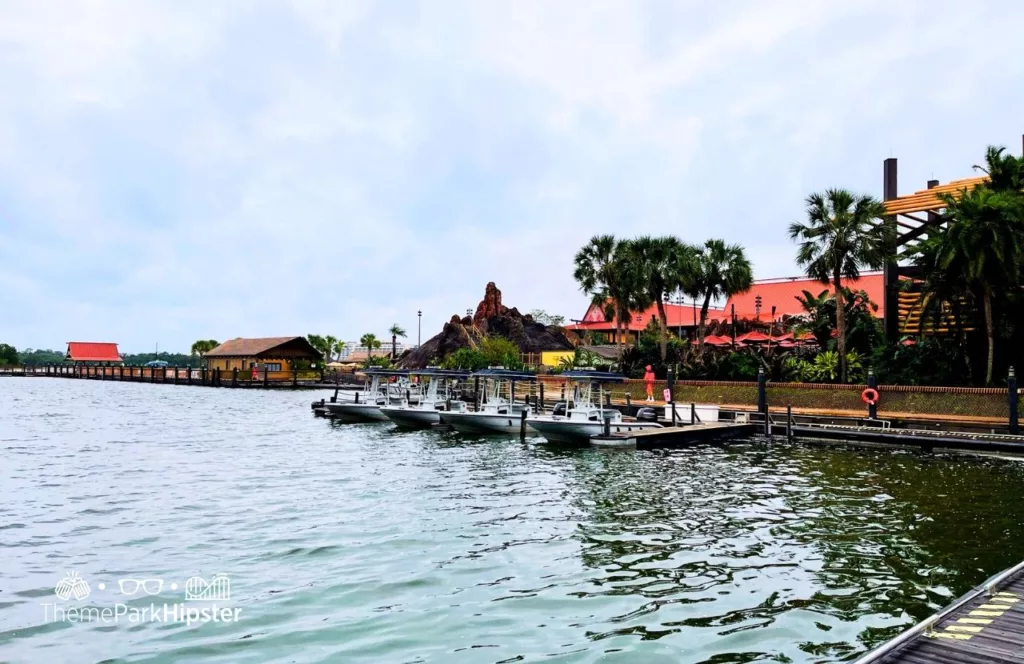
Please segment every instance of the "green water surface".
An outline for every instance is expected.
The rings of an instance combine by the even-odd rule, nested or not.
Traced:
[[[307,403],[323,394],[25,378],[0,381],[0,662],[832,662],[853,659],[1024,556],[1024,467],[1012,460],[947,458],[895,452],[825,449],[752,439],[682,451],[603,452],[547,446],[541,439],[491,439],[425,432],[400,433],[387,425],[338,425],[312,416]],[[237,622],[105,624],[51,620],[44,604],[98,608],[184,602],[187,578],[230,577],[230,607],[241,609]],[[71,571],[87,581],[91,595],[83,600],[56,598],[54,587]],[[163,588],[154,596],[123,595],[121,579],[161,579]]]

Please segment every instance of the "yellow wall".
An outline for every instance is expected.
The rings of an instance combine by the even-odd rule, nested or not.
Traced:
[[[574,356],[574,351],[545,351],[541,353],[541,365],[554,367],[558,366],[561,359]]]
[[[237,358],[212,357],[207,359],[208,367],[212,369],[219,369],[224,372],[229,372],[236,368],[240,370],[250,370],[254,361],[259,364],[268,363],[279,363],[281,366],[281,371],[291,371],[292,368],[287,359],[270,359],[258,360],[254,357],[244,358]]]

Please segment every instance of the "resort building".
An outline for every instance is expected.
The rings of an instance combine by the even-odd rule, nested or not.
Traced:
[[[66,360],[78,364],[121,364],[122,360],[117,343],[105,342],[67,342]]]
[[[237,338],[226,341],[204,355],[209,368],[227,372],[236,369],[256,369],[274,372],[301,368],[300,364],[316,368],[323,360],[322,355],[302,336],[287,337],[255,338]]]
[[[802,276],[756,280],[749,291],[729,298],[723,307],[709,307],[708,322],[731,320],[734,311],[738,320],[767,325],[776,320],[805,313],[800,303],[804,290],[816,296],[825,291],[831,293],[832,287]],[[682,338],[693,338],[700,319],[700,303],[665,303],[668,328]],[[614,319],[607,319],[601,307],[592,304],[581,319],[565,327],[580,334],[599,333],[608,344],[617,343]],[[880,305],[875,317],[882,318],[883,312],[881,306],[884,292],[882,272],[868,272],[862,274],[860,279],[846,284],[849,289],[856,291],[866,291],[870,300]],[[641,312],[632,312],[628,321],[623,323],[622,343],[633,343],[650,322],[658,318],[657,306],[653,306]]]

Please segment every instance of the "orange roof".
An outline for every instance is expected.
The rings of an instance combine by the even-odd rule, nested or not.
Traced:
[[[930,189],[919,190],[910,195],[902,196],[892,200],[884,202],[887,211],[891,214],[904,214],[942,209],[946,206],[938,197],[938,193],[947,193],[958,196],[967,190],[971,190],[988,180],[987,176],[976,177],[954,180],[946,184]]]
[[[776,306],[776,318],[805,313],[797,300],[805,289],[815,296],[824,291],[831,293],[832,287],[805,277],[792,277],[756,280],[750,290],[729,299],[723,308],[709,308],[708,321],[728,320],[731,315],[731,307],[735,305],[737,319],[761,320],[768,322],[771,317],[771,306]],[[865,272],[858,281],[843,282],[848,289],[866,291],[871,302],[880,306],[874,313],[876,317],[882,318],[883,277],[881,272]],[[669,328],[694,326],[694,320],[700,321],[700,306],[665,304]],[[601,307],[590,305],[581,323],[565,326],[571,330],[614,331],[614,322],[606,320]],[[644,330],[652,318],[658,319],[657,306],[652,306],[640,314],[632,314],[627,331],[635,332]],[[757,296],[761,296],[760,315],[756,309]]]
[[[94,362],[121,362],[122,360],[116,343],[104,342],[67,342],[67,349],[66,358],[71,361]]]
[[[802,297],[802,291],[806,290],[815,296],[824,291],[832,292],[831,286],[807,278],[793,277],[755,281],[751,289],[745,293],[734,296],[727,301],[723,311],[728,315],[732,312],[730,307],[735,306],[737,318],[758,319],[768,321],[771,317],[772,306],[776,306],[775,317],[804,314],[797,297]],[[855,291],[865,290],[871,302],[878,304],[880,308],[875,313],[876,317],[882,317],[881,305],[884,291],[882,272],[862,273],[860,280],[843,283],[848,288]],[[760,313],[758,316],[756,304],[758,295],[761,297]]]
[[[693,305],[680,305],[665,303],[667,323],[669,327],[693,327],[700,317],[700,307]],[[569,330],[583,330],[614,331],[614,321],[608,321],[600,307],[591,304],[584,316],[582,322],[565,326]],[[639,314],[633,313],[628,324],[628,331],[641,331],[646,328],[652,318],[658,320],[658,310],[655,304]],[[712,307],[708,313],[709,319],[720,318],[723,314],[723,310]]]

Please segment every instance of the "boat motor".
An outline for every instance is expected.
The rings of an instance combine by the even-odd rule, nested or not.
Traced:
[[[566,402],[559,402],[554,405],[552,412],[552,416],[565,416],[567,413],[567,406]]]
[[[658,416],[657,411],[653,408],[645,407],[638,410],[636,417],[637,421],[652,422],[658,422]]]

